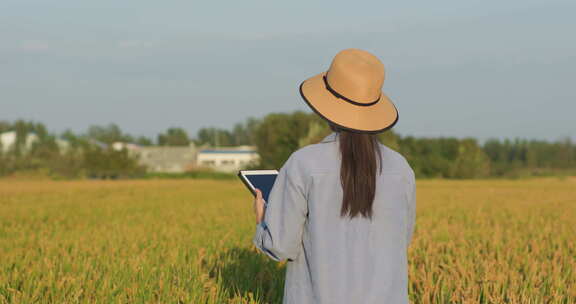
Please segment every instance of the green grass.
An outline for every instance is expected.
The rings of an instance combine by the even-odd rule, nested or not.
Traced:
[[[280,303],[282,295],[285,267],[257,253],[251,244],[254,228],[251,195],[238,180],[155,179],[131,181],[0,181],[0,303]],[[416,233],[409,251],[410,298],[413,303],[576,303],[576,180],[547,178],[514,181],[500,180],[454,181],[418,180]]]

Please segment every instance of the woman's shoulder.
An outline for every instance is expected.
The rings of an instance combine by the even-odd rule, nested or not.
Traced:
[[[327,149],[330,149],[332,142],[328,143],[319,143],[309,144],[301,147],[292,152],[289,159],[293,159],[297,161],[305,161],[310,158],[318,155],[326,153]]]
[[[316,170],[320,170],[326,167],[333,167],[338,158],[333,157],[332,153],[328,153],[328,149],[335,149],[328,143],[319,143],[317,144],[311,144],[300,148],[291,153],[285,163],[285,166],[291,168],[290,171],[299,171],[303,173],[309,171],[313,172]],[[414,179],[414,172],[411,166],[405,157],[397,151],[381,143],[380,144],[381,150],[380,148],[383,164],[383,169],[389,172],[397,172],[409,179]]]
[[[334,157],[327,150],[330,145],[315,144],[311,144],[299,148],[290,154],[288,158],[284,163],[286,170],[292,174],[299,174],[303,176],[308,176],[311,172],[315,172],[325,167],[334,167]]]
[[[399,152],[381,143],[380,144],[382,154],[382,158],[384,163],[383,167],[389,169],[387,170],[396,171],[405,174],[409,178],[414,178],[414,172],[411,166],[405,157]]]
[[[315,155],[317,155],[317,148],[315,144],[311,144],[313,145],[308,145],[300,148],[291,153],[285,163],[285,165],[295,166],[300,167],[306,167],[305,163],[311,159],[314,159]]]

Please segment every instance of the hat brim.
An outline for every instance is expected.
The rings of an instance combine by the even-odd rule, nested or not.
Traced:
[[[323,76],[327,73],[323,72],[304,81],[300,86],[300,94],[304,100],[313,111],[324,119],[348,131],[360,133],[380,133],[392,127],[397,123],[399,116],[397,109],[393,102],[382,92],[381,98],[376,104],[368,106],[358,106],[338,98],[326,89]]]

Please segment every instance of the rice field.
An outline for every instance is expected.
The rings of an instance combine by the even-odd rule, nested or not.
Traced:
[[[251,245],[254,228],[251,196],[239,181],[191,180],[92,181],[34,181],[0,180],[0,303],[277,303],[281,301],[285,267],[258,254]],[[409,294],[412,303],[576,303],[576,178],[548,178],[524,180],[417,180],[417,227],[409,253]]]

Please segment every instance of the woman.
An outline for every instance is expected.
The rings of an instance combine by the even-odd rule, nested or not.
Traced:
[[[410,243],[414,229],[416,201],[414,172],[403,156],[378,142],[376,135],[394,126],[399,118],[397,108],[382,92],[384,77],[384,66],[373,54],[357,49],[349,49],[337,53],[328,71],[305,80],[300,87],[301,96],[314,111],[328,122],[333,132],[317,144],[309,145],[293,152],[280,170],[267,202],[263,201],[259,189],[254,204],[257,227],[253,242],[261,251],[276,261],[288,260],[283,303],[328,303],[333,304],[408,303],[407,247]]]

